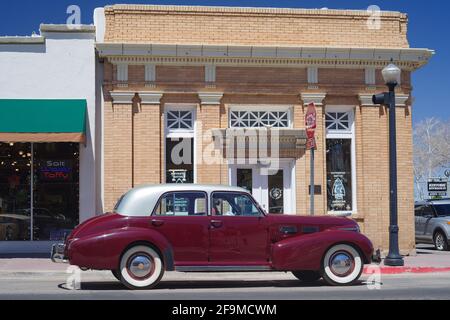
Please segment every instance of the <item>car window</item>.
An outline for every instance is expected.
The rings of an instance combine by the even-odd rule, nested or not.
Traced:
[[[154,215],[167,216],[203,216],[207,214],[206,201],[206,194],[202,192],[172,192],[166,194],[162,196],[154,213]]]
[[[450,204],[435,204],[434,207],[435,210],[437,215],[440,216],[450,216]]]
[[[416,217],[420,217],[423,216],[423,207],[425,207],[421,205],[419,206],[415,206],[415,215]]]
[[[425,217],[428,217],[433,216],[434,212],[433,213],[433,208],[431,206],[427,205],[423,207],[422,215]]]
[[[248,195],[240,193],[226,192],[214,192],[212,198],[212,214],[219,216],[260,216],[261,213],[256,206],[252,198]]]

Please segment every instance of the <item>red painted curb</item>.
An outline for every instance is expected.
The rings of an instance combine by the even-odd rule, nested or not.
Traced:
[[[378,266],[374,267],[368,266],[369,267],[365,267],[363,273],[368,275],[376,273],[379,271],[383,274],[393,274],[414,273],[418,274],[423,273],[435,273],[450,272],[450,267],[437,268],[433,267],[392,267]]]

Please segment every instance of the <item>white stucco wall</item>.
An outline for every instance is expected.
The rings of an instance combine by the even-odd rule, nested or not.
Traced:
[[[10,44],[0,43],[0,99],[86,99],[88,108],[87,113],[87,130],[86,134],[87,140],[86,146],[80,144],[80,222],[96,214],[96,203],[97,199],[96,180],[97,170],[95,160],[96,118],[96,79],[95,32],[42,32],[41,36],[45,37],[45,42],[40,44],[14,43]]]

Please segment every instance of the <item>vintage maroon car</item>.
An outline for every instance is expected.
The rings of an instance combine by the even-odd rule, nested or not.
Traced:
[[[360,233],[357,223],[348,218],[276,215],[267,215],[247,191],[236,186],[186,185],[162,185],[138,187],[126,193],[118,202],[113,212],[93,218],[76,227],[63,244],[55,245],[52,249],[52,261],[57,262],[68,262],[83,269],[109,270],[128,288],[137,289],[154,287],[161,279],[165,271],[200,272],[263,271],[290,271],[302,281],[314,281],[322,278],[330,285],[351,285],[360,278],[364,264],[371,263],[373,248],[371,241]]]

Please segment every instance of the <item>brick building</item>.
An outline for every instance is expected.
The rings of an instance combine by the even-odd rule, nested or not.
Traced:
[[[368,235],[377,248],[388,249],[389,202],[388,113],[385,107],[376,106],[371,103],[371,95],[387,90],[381,76],[381,69],[392,59],[402,70],[402,80],[397,93],[398,167],[400,246],[403,254],[415,252],[414,237],[411,96],[411,73],[427,63],[432,54],[431,50],[410,48],[407,37],[407,15],[399,12],[382,12],[375,20],[365,11],[129,5],[115,5],[96,10],[97,32],[97,49],[104,68],[102,113],[103,117],[103,211],[111,210],[121,194],[134,186],[145,183],[188,182],[240,185],[252,191],[255,197],[270,213],[309,214],[309,188],[310,152],[305,150],[305,114],[307,105],[314,101],[317,108],[317,148],[315,160],[315,214],[350,215],[360,223],[363,232]],[[269,159],[251,151],[250,141],[261,142],[265,134],[279,137],[279,151]],[[242,152],[230,153],[224,141],[231,142],[232,132],[243,132],[251,127],[256,135],[249,135]],[[275,170],[264,170],[275,162]],[[177,153],[183,162],[173,158]]]

